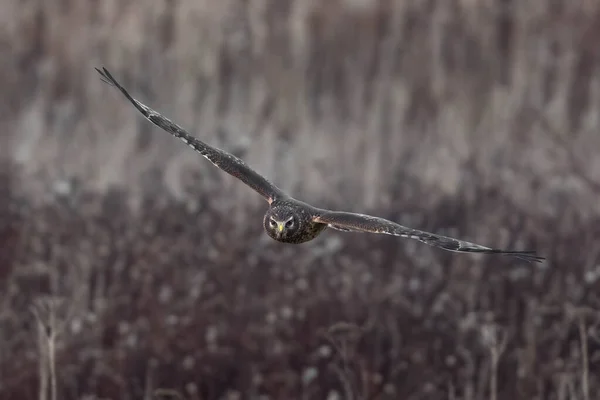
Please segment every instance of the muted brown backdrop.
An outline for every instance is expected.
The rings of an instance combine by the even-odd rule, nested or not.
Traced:
[[[396,398],[491,398],[590,399],[600,390],[598,336],[600,225],[600,4],[592,1],[451,0],[446,1],[176,0],[129,1],[5,0],[0,7],[0,155],[2,170],[1,280],[0,397],[39,398],[52,395],[54,380],[61,398],[150,398],[157,388],[171,388],[185,398]],[[403,223],[501,247],[534,248],[550,259],[541,270],[504,260],[443,254],[425,246],[394,239],[330,232],[307,246],[287,247],[266,241],[259,225],[265,205],[250,190],[141,118],[116,92],[100,82],[94,67],[105,66],[141,101],[164,113],[205,141],[237,154],[283,189],[315,205],[376,213]],[[51,324],[56,314],[60,335],[48,337],[35,322]],[[50,343],[57,347],[55,360],[46,361]]]

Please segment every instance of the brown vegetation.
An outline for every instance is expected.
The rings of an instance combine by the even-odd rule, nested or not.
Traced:
[[[231,399],[592,399],[600,390],[600,135],[599,58],[600,6],[588,1],[352,1],[268,0],[111,2],[6,0],[0,7],[0,298],[0,399],[142,398]],[[145,121],[98,80],[94,66],[107,66],[138,97],[211,143],[235,152],[281,187],[314,204],[377,214],[409,225],[500,247],[536,249],[549,259],[541,268],[498,257],[474,257],[439,251],[419,243],[388,237],[328,232],[307,245],[287,246],[265,239],[260,223],[265,205],[251,191]]]

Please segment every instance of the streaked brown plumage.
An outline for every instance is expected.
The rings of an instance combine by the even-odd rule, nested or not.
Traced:
[[[447,250],[458,252],[508,255],[527,261],[541,262],[544,258],[536,255],[533,251],[516,251],[495,249],[444,236],[405,227],[394,222],[382,218],[361,214],[320,209],[292,198],[255,171],[239,158],[222,150],[211,146],[195,138],[182,128],[165,117],[132,97],[124,87],[119,84],[105,67],[101,70],[97,69],[105,82],[117,88],[149,121],[178,138],[213,163],[217,167],[240,180],[260,194],[268,201],[269,207],[263,219],[264,229],[271,238],[284,243],[302,243],[314,239],[327,227],[344,231],[380,233],[415,239],[427,244]]]

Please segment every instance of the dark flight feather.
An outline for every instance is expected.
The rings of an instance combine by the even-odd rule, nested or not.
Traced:
[[[106,83],[117,88],[136,108],[144,117],[157,126],[168,132],[172,135],[180,139],[190,147],[199,153],[223,171],[237,178],[260,194],[270,203],[280,198],[288,197],[277,187],[255,171],[239,158],[218,148],[209,145],[192,136],[181,127],[159,113],[140,102],[131,96],[125,88],[119,84],[106,68],[100,69],[96,68],[96,71],[102,76],[101,80]]]
[[[321,213],[314,217],[314,222],[323,223],[334,229],[343,231],[366,232],[385,234],[415,239],[432,246],[455,252],[473,253],[494,254],[506,255],[530,262],[541,262],[545,258],[536,255],[534,251],[519,251],[495,249],[483,246],[469,242],[419,230],[409,228],[388,220],[381,218],[362,214],[336,211],[322,210]]]

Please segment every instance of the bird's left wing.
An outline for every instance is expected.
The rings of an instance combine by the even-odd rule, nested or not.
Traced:
[[[255,171],[242,160],[235,156],[222,150],[211,146],[199,140],[191,135],[181,127],[159,113],[143,104],[131,96],[125,88],[119,84],[106,68],[100,69],[96,68],[97,72],[102,76],[102,80],[106,83],[117,88],[136,108],[140,112],[152,123],[180,139],[189,146],[210,161],[216,166],[225,172],[237,178],[260,194],[270,203],[277,199],[287,197],[284,192]]]
[[[432,246],[455,252],[476,253],[509,255],[530,262],[541,262],[545,258],[536,255],[534,251],[516,251],[496,249],[432,233],[409,228],[385,219],[373,216],[355,213],[322,210],[312,219],[316,222],[326,224],[330,227],[338,230],[345,231],[365,232],[385,234],[415,239]]]

